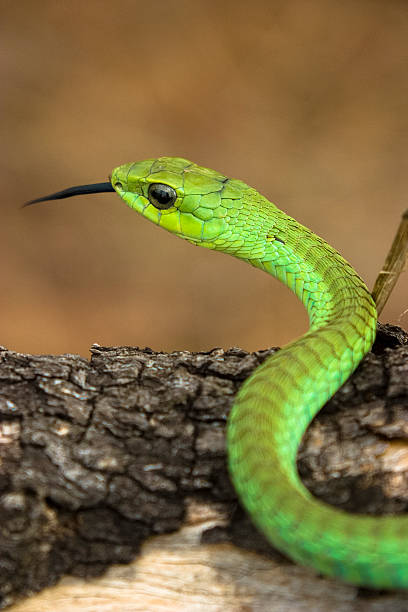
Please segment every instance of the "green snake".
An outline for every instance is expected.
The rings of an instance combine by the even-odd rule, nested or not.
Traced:
[[[376,309],[368,289],[352,267],[326,242],[280,210],[271,202],[246,184],[181,158],[162,157],[123,165],[114,169],[108,183],[75,187],[33,201],[29,203],[103,191],[115,191],[128,206],[157,225],[194,244],[231,254],[276,277],[297,295],[308,311],[310,327],[307,333],[267,359],[242,385],[229,416],[227,432],[227,448],[230,474],[239,497],[255,523],[275,547],[297,562],[312,567],[319,572],[358,585],[377,588],[408,588],[408,517],[374,517],[349,514],[318,501],[303,485],[297,473],[296,456],[302,436],[315,415],[351,374],[372,346],[376,328]]]

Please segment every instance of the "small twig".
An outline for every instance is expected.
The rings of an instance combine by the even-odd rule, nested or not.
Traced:
[[[408,258],[408,209],[402,215],[401,221],[386,259],[383,268],[378,275],[373,288],[372,295],[377,307],[378,314],[381,313],[401,273]]]
[[[400,327],[400,325],[402,320],[405,315],[408,314],[408,308],[404,310],[398,317],[397,322]]]

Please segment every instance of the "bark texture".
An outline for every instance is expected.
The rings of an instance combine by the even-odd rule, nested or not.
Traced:
[[[0,609],[20,598],[55,583],[64,574],[84,577],[99,576],[111,565],[131,562],[148,536],[173,532],[183,525],[187,508],[212,505],[223,520],[210,522],[200,534],[201,545],[230,543],[262,554],[279,566],[292,567],[292,563],[279,554],[256,532],[239,506],[227,475],[224,442],[226,418],[236,391],[253,369],[278,348],[249,354],[238,348],[197,353],[177,352],[168,354],[130,347],[107,348],[94,345],[90,361],[74,355],[33,356],[0,350]],[[315,495],[328,502],[353,512],[377,513],[406,511],[408,507],[408,335],[397,327],[380,325],[376,345],[354,374],[320,413],[306,434],[297,461],[304,482]],[[364,610],[390,609],[408,611],[408,598],[403,594],[383,594],[354,589],[357,602],[364,597]]]

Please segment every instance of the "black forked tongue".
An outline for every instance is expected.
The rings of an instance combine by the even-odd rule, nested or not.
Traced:
[[[113,192],[115,191],[110,182],[104,182],[106,183],[101,183],[84,185],[71,187],[58,192],[29,201],[24,204],[23,207],[29,206],[36,203],[46,201],[62,199],[67,198],[72,196],[88,194],[109,192]]]

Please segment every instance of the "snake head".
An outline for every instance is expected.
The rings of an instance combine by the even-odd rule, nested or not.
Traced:
[[[243,182],[234,181],[215,171],[201,167],[183,158],[162,157],[138,162],[126,164],[114,169],[111,176],[112,186],[126,204],[151,221],[169,231],[195,244],[215,249],[214,242],[229,234],[229,222],[240,206],[236,204],[241,199]]]
[[[153,159],[121,165],[112,171],[110,182],[75,186],[27,202],[25,206],[47,201],[63,199],[76,195],[116,191],[122,200],[131,208],[154,223],[194,244],[230,253],[247,260],[258,260],[265,255],[266,240],[272,209],[277,210],[275,206],[254,190],[241,181],[228,178],[216,171],[199,166],[183,158],[169,157]]]

